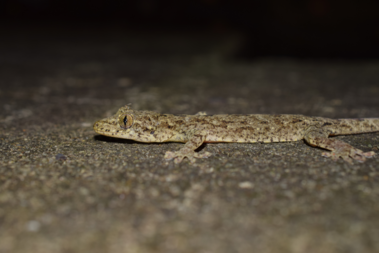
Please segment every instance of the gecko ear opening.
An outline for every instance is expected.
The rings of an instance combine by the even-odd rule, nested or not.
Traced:
[[[123,114],[119,116],[119,126],[122,128],[127,129],[131,127],[132,127],[133,123],[134,123],[133,116],[129,114]]]

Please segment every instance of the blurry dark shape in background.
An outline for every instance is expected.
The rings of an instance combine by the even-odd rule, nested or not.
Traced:
[[[101,28],[117,29],[121,32],[161,32],[184,33],[182,32],[230,33],[237,32],[243,34],[246,39],[236,56],[245,58],[270,57],[331,58],[379,58],[379,1],[375,0],[348,1],[342,0],[290,0],[286,1],[278,0],[255,1],[195,0],[65,0],[3,0],[0,4],[0,19],[2,29],[48,29],[64,27],[70,29],[91,29]]]

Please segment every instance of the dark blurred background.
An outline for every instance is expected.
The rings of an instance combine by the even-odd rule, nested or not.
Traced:
[[[353,59],[362,58],[367,59],[379,57],[379,1],[373,0],[348,1],[344,0],[276,0],[256,1],[194,0],[137,0],[133,1],[121,0],[2,0],[0,6],[0,19],[3,32],[21,32],[32,33],[35,29],[47,33],[61,30],[74,31],[97,30],[99,38],[103,37],[102,32],[112,30],[122,33],[134,32],[161,33],[176,33],[195,32],[211,34],[238,33],[244,37],[244,42],[234,56],[250,59],[258,57],[267,57],[336,58]]]

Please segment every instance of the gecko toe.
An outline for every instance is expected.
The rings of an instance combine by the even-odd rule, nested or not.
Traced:
[[[183,153],[179,151],[175,152],[167,151],[165,154],[164,159],[169,160],[174,160],[174,164],[175,162],[177,164],[182,162],[185,157],[186,157],[189,159],[190,163],[194,163],[196,162],[196,158],[207,158],[212,155],[210,152],[205,152],[201,154],[195,153],[197,152],[183,154]]]
[[[167,151],[165,154],[164,159],[169,160],[173,160],[171,159],[175,158],[175,153],[170,151]]]
[[[353,164],[353,159],[352,159],[348,156],[341,156],[342,159],[350,164]]]
[[[333,152],[324,152],[323,151],[322,156],[330,158],[334,161],[337,161],[338,160],[340,156]]]
[[[169,160],[174,160],[174,163],[179,164],[177,163],[181,163],[184,157],[183,155],[177,154],[177,152],[175,152],[167,151],[165,154],[164,159]]]
[[[196,153],[195,152],[194,157],[199,158],[207,158],[211,156],[213,154],[209,152],[205,152],[201,154]]]
[[[181,163],[184,157],[177,157],[174,159],[174,163],[177,164]]]
[[[186,157],[190,160],[190,164],[191,162],[192,164],[196,162],[196,160],[194,156],[188,156]]]
[[[369,152],[366,152],[362,154],[364,157],[370,158],[374,156],[375,156],[375,152],[373,151]]]
[[[359,162],[365,162],[366,161],[366,157],[365,156],[361,156],[355,155],[357,156],[353,156],[353,159]]]
[[[322,155],[323,157],[327,157],[331,158],[332,157],[332,153],[330,152],[323,152]]]

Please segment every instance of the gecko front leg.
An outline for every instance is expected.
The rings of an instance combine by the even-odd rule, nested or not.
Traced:
[[[179,163],[186,157],[191,161],[189,162],[193,163],[197,160],[194,158],[207,158],[212,155],[210,154],[212,153],[206,152],[202,154],[196,153],[195,150],[202,145],[205,140],[206,135],[197,134],[195,133],[185,144],[180,150],[175,152],[167,151],[164,157],[166,160],[170,160],[174,159],[174,163]]]
[[[375,155],[374,151],[368,152],[364,152],[340,140],[328,138],[329,132],[325,129],[313,127],[307,131],[304,138],[310,145],[319,147],[332,151],[330,152],[326,152],[322,153],[323,156],[332,158],[335,162],[340,156],[344,160],[352,164],[352,159],[356,160],[363,163],[366,159]]]

